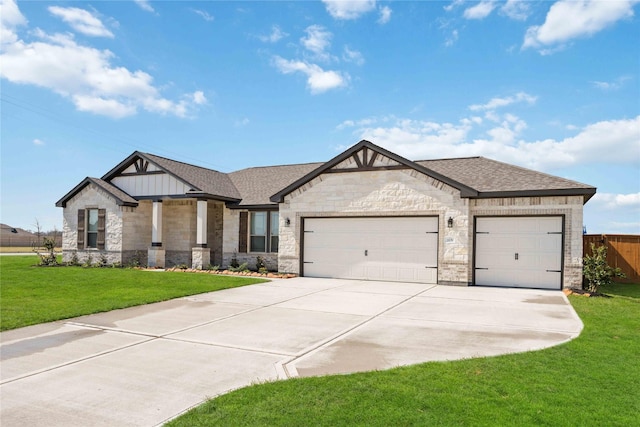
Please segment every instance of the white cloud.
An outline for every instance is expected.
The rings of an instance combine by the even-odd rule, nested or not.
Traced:
[[[271,29],[271,34],[267,35],[258,36],[259,39],[264,42],[275,43],[284,38],[288,36],[288,34],[282,31],[279,26],[275,25],[273,25]]]
[[[250,120],[249,119],[245,117],[245,118],[238,120],[235,121],[234,124],[235,127],[242,127],[247,126],[250,122]]]
[[[478,20],[483,19],[490,15],[497,5],[494,0],[489,0],[487,1],[482,1],[476,5],[465,9],[463,14],[464,18],[469,19],[476,19]]]
[[[8,20],[3,15],[2,32],[10,35],[9,41],[3,39],[2,50],[0,54],[0,76],[14,83],[33,85],[49,89],[72,100],[78,110],[116,118],[133,115],[140,109],[156,113],[187,117],[196,105],[207,101],[202,92],[195,92],[178,101],[173,101],[163,97],[153,83],[153,77],[144,71],[131,71],[124,67],[112,64],[115,55],[108,50],[101,50],[88,46],[78,44],[70,34],[48,34],[39,29],[32,31],[35,41],[27,42],[20,39],[14,31],[16,24],[26,23],[26,19],[20,20],[14,12]]]
[[[624,194],[600,193],[596,193],[592,199],[592,203],[603,207],[607,209],[632,208],[636,208],[640,209],[640,192],[636,193]]]
[[[308,50],[315,54],[316,59],[323,60],[325,61],[330,59],[330,55],[325,51],[330,47],[331,43],[332,33],[326,30],[323,26],[317,25],[311,25],[305,29],[307,36],[300,39],[301,44]]]
[[[207,99],[202,91],[197,91],[190,95],[190,97],[195,105],[202,105],[207,103]]]
[[[353,133],[361,139],[368,139],[392,151],[412,159],[475,156],[483,156],[540,170],[547,170],[566,167],[578,164],[600,164],[604,163],[621,164],[637,162],[640,157],[640,118],[602,121],[588,125],[578,131],[574,136],[559,140],[550,139],[535,141],[522,140],[519,135],[528,126],[523,120],[511,114],[504,114],[497,125],[485,132],[488,137],[472,137],[472,134],[482,133],[485,123],[478,117],[465,118],[456,123],[445,123],[397,118],[393,116],[383,119],[376,119],[360,124],[354,120],[347,120],[338,125],[338,130],[353,129]]]
[[[155,12],[154,8],[151,6],[149,0],[134,0],[135,3],[142,9],[148,12]]]
[[[512,19],[517,20],[523,21],[527,19],[531,12],[530,5],[527,0],[509,0],[501,7],[500,12],[505,15]]]
[[[215,17],[207,12],[203,10],[195,9],[191,9],[192,11],[204,19],[205,21],[210,22],[214,21]]]
[[[40,146],[45,145],[45,142],[41,140],[36,138],[36,139],[33,140],[33,144],[37,146]]]
[[[536,103],[537,97],[528,94],[524,92],[519,92],[514,96],[510,96],[502,98],[497,97],[491,99],[488,103],[484,104],[475,104],[470,106],[469,109],[473,111],[494,110],[498,108],[503,107],[516,103],[524,102],[530,104]]]
[[[458,39],[459,34],[457,29],[454,29],[451,33],[449,37],[445,40],[445,46],[449,47],[453,45]]]
[[[17,40],[17,36],[14,31],[19,27],[27,24],[27,20],[22,14],[14,0],[0,0],[0,46],[13,43]]]
[[[325,92],[329,90],[346,86],[348,84],[349,76],[348,74],[330,70],[326,71],[317,65],[308,63],[303,61],[287,60],[278,56],[274,56],[273,61],[274,66],[283,74],[288,74],[297,72],[301,72],[307,76],[307,86],[312,94],[317,94]]]
[[[461,5],[466,1],[464,0],[453,0],[451,3],[443,7],[444,10],[448,12],[449,12]]]
[[[328,12],[333,18],[343,20],[351,20],[356,19],[365,14],[376,9],[376,0],[322,0]]]
[[[355,50],[351,50],[348,46],[344,45],[344,51],[342,57],[344,61],[354,63],[358,65],[363,65],[365,61],[363,56],[361,52]]]
[[[60,18],[71,26],[76,31],[89,36],[114,38],[113,33],[106,28],[100,20],[88,11],[83,9],[72,7],[67,8],[56,6],[50,6],[48,9],[51,14]]]
[[[384,6],[379,9],[379,18],[377,22],[382,25],[383,25],[389,22],[391,18],[392,13],[392,9],[388,6]]]
[[[594,87],[607,91],[618,90],[624,85],[626,81],[631,80],[631,76],[621,76],[612,81],[608,82],[604,81],[593,81],[592,83]]]
[[[553,53],[556,49],[561,47],[572,39],[591,36],[609,26],[622,19],[629,18],[634,15],[633,7],[639,0],[619,0],[613,1],[591,0],[560,0],[552,5],[547,14],[545,21],[542,25],[528,27],[522,48],[533,48],[540,49],[542,53]],[[551,50],[544,48],[551,46]]]

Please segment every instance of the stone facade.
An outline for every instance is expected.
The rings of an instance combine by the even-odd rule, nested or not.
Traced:
[[[320,175],[285,197],[284,202],[280,204],[280,249],[278,257],[279,271],[300,274],[300,236],[301,218],[308,217],[385,216],[437,216],[439,220],[439,232],[438,281],[468,285],[470,279],[468,266],[469,260],[469,241],[468,200],[460,198],[459,191],[439,181],[411,169],[335,173]],[[454,228],[448,228],[446,224],[449,217],[454,218]],[[285,226],[286,218],[290,218],[290,226]]]
[[[109,264],[122,263],[123,216],[125,208],[117,205],[116,200],[96,186],[92,184],[83,189],[74,197],[68,201],[63,211],[63,238],[62,242],[63,262],[70,262],[75,255],[80,263],[89,261],[93,264],[103,262]],[[89,248],[78,248],[77,244],[78,222],[78,209],[90,209],[93,208],[106,209],[105,228],[105,246],[104,250]]]

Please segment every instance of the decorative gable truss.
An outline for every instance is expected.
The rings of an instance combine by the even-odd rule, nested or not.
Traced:
[[[476,190],[427,168],[384,149],[366,140],[362,140],[357,144],[296,181],[269,198],[271,202],[282,203],[285,196],[300,188],[323,173],[336,173],[399,169],[412,169],[435,180],[448,185],[460,191],[460,197],[474,197],[479,194]]]
[[[151,163],[147,160],[142,158],[136,158],[134,162],[120,173],[120,176],[132,175],[145,174],[156,174],[163,173],[163,171],[155,165]]]
[[[120,166],[120,170],[113,173],[109,173],[105,176],[112,183],[130,195],[137,198],[150,196],[183,195],[194,190],[193,186],[185,182],[172,174],[168,173],[157,165],[139,155],[135,155],[127,159],[125,164]]]
[[[354,152],[351,156],[324,172],[324,173],[353,172],[369,171],[373,170],[408,169],[407,165],[402,164],[395,160],[369,148],[370,147],[365,146],[358,151]]]

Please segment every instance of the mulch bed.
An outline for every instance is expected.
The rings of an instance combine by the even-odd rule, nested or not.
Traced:
[[[172,268],[165,269],[165,271],[180,272],[197,273],[208,274],[225,275],[238,276],[251,277],[266,278],[287,279],[297,277],[295,274],[278,273],[274,272],[262,273],[248,271],[244,272],[235,272],[228,270],[207,270],[187,269],[183,269],[174,267]]]
[[[564,289],[563,291],[567,296],[572,294],[577,295],[588,297],[597,297],[612,298],[609,295],[597,292],[593,293],[585,290],[579,289]]]

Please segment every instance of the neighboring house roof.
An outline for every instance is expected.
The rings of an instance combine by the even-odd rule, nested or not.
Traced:
[[[88,185],[93,184],[108,194],[116,200],[117,205],[126,206],[138,206],[138,202],[126,193],[117,187],[99,178],[86,177],[86,178],[59,200],[56,204],[57,207],[66,207],[67,202]]]
[[[237,206],[273,205],[274,203],[269,200],[270,196],[324,164],[325,163],[309,163],[305,164],[300,164],[264,167],[257,167],[245,169],[230,173],[229,176],[241,195],[243,200]]]
[[[492,197],[499,197],[561,195],[583,195],[586,201],[597,191],[594,187],[578,182],[513,165],[482,157],[471,157],[467,158],[459,158],[417,161],[416,163],[474,188],[478,193],[477,197],[481,198]]]

